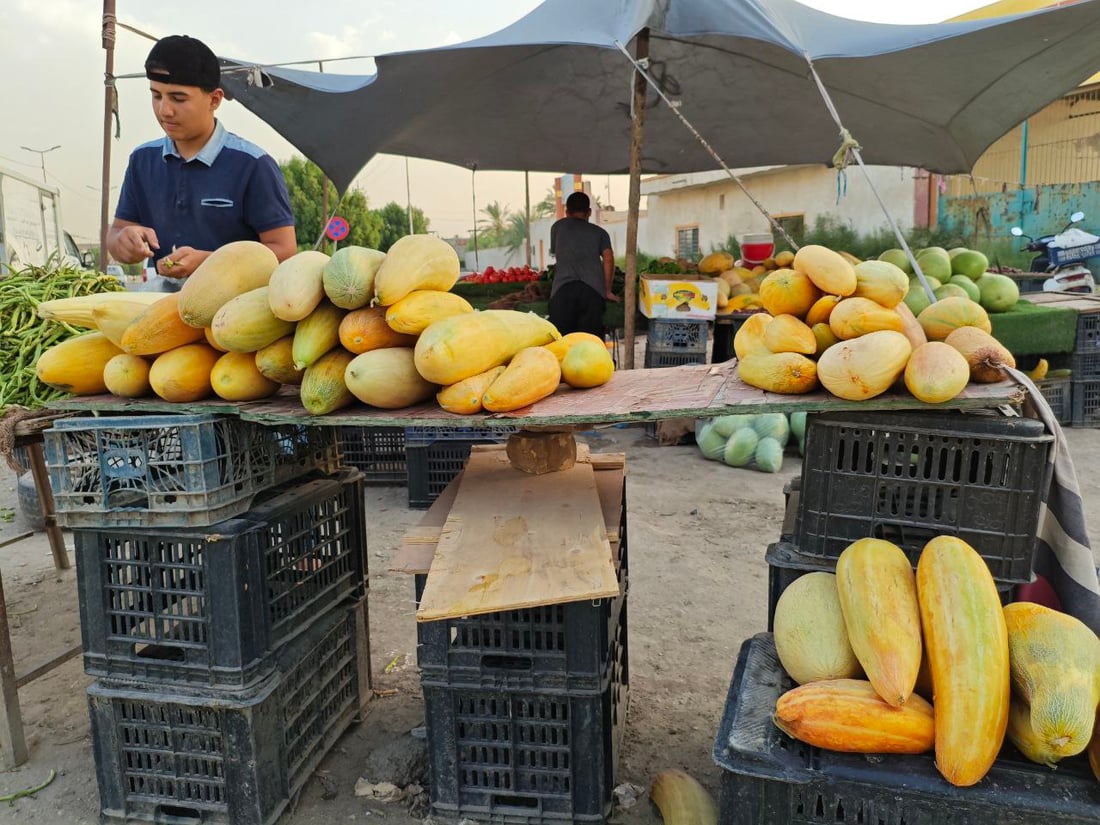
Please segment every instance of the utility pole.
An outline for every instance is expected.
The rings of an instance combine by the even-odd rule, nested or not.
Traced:
[[[406,182],[407,204],[407,212],[409,231],[410,235],[414,234],[413,219],[411,203],[411,196],[409,172],[409,164],[408,157],[405,155],[405,170]]]
[[[525,263],[530,268],[532,257],[531,230],[530,186],[529,175],[529,171],[525,171],[525,216],[526,248]]]
[[[104,91],[104,106],[102,142],[101,189],[100,193],[99,272],[106,272],[108,258],[107,243],[111,156],[111,137],[112,115],[116,107],[116,91],[114,73],[114,52],[116,32],[116,7],[115,0],[104,0],[102,17],[101,44],[105,52]]]
[[[44,160],[44,155],[47,153],[60,148],[60,145],[56,145],[44,150],[35,149],[25,146],[21,146],[20,148],[29,152],[40,154],[41,168],[44,183],[48,183]]]

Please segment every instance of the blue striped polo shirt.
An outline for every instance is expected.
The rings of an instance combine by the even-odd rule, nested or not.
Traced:
[[[214,134],[198,154],[185,162],[177,152],[173,141],[166,136],[139,146],[131,154],[115,214],[116,218],[151,227],[156,231],[160,246],[151,263],[172,252],[173,247],[189,246],[201,250],[213,250],[227,243],[240,240],[258,240],[260,232],[295,224],[285,181],[276,162],[256,145],[228,131],[217,121]]]

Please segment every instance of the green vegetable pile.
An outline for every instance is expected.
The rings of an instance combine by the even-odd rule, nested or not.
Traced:
[[[45,406],[49,401],[66,394],[40,383],[36,375],[35,366],[39,357],[48,347],[84,331],[63,323],[37,318],[36,307],[41,301],[121,290],[123,286],[111,276],[51,262],[43,267],[31,266],[21,269],[0,269],[0,412],[13,405],[34,409]]]

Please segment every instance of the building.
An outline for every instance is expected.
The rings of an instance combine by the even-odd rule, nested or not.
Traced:
[[[647,219],[639,231],[639,250],[650,255],[691,258],[725,247],[742,234],[772,231],[767,219],[733,180],[724,171],[656,176],[642,181],[642,194],[647,197]],[[889,221],[878,204],[870,184],[858,167],[850,167],[843,175],[824,165],[758,167],[737,172],[749,192],[793,236],[812,227],[819,217],[830,217],[850,226],[856,233],[867,234],[889,227]],[[929,224],[929,179],[926,173],[911,167],[867,167],[870,180],[903,231]]]

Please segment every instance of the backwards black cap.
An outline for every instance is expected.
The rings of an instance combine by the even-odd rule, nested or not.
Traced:
[[[184,35],[172,35],[158,40],[151,50],[145,62],[146,75],[148,79],[175,85],[195,86],[209,91],[220,87],[220,67],[216,55],[200,40]]]

